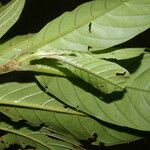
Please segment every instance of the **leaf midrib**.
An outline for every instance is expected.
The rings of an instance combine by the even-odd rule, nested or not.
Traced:
[[[76,112],[71,110],[70,109],[68,113],[67,108],[65,112],[65,109],[53,107],[50,106],[46,107],[42,108],[44,107],[41,107],[41,105],[34,104],[34,107],[33,104],[29,105],[30,104],[19,104],[21,105],[17,104],[14,104],[14,102],[11,103],[6,101],[5,102],[1,102],[0,104],[0,108],[2,106],[7,107],[5,106],[14,107],[25,109],[31,109],[31,110],[33,109],[42,111],[46,111],[51,112],[58,113],[62,114],[60,113],[71,115],[75,115],[80,116],[87,117],[86,115],[80,112]]]

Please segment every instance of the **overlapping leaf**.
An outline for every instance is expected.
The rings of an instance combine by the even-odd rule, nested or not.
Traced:
[[[65,133],[66,135],[70,135],[79,140],[94,139],[96,145],[102,142],[106,145],[112,145],[120,143],[124,143],[128,141],[132,141],[138,139],[139,137],[133,135],[126,132],[122,130],[118,131],[114,129],[109,128],[98,122],[90,118],[86,115],[66,108],[52,97],[41,91],[35,83],[21,83],[14,82],[10,83],[5,83],[0,85],[0,111],[11,118],[13,121],[26,120],[31,124],[35,126],[40,126],[38,125],[43,124],[47,126],[51,129],[53,129],[61,133]]]
[[[75,78],[65,78],[54,76],[48,76],[42,75],[37,77],[40,83],[49,94],[47,94],[38,87],[36,83],[27,83],[7,82],[3,81],[0,85],[0,111],[11,118],[14,121],[25,120],[29,123],[35,126],[46,125],[48,129],[42,128],[41,130],[35,131],[25,128],[15,129],[10,125],[0,121],[0,130],[8,132],[2,138],[0,145],[3,148],[12,143],[16,139],[21,139],[20,145],[24,147],[27,145],[23,143],[29,143],[39,149],[82,149],[76,140],[92,140],[96,146],[101,142],[107,145],[111,145],[129,142],[141,138],[131,134],[119,126],[127,127],[146,131],[150,131],[150,103],[149,99],[150,95],[149,81],[150,71],[149,65],[150,61],[149,53],[145,54],[143,59],[137,70],[134,70],[134,64],[130,64],[131,77],[127,84],[128,71],[122,67],[114,63],[103,60],[100,58],[122,60],[136,57],[143,54],[144,49],[122,49],[109,52],[105,49],[124,42],[132,38],[150,27],[150,0],[113,0],[109,1],[103,0],[96,0],[84,4],[80,6],[72,12],[68,12],[59,17],[46,25],[39,33],[34,36],[25,36],[17,37],[1,45],[0,46],[0,74],[15,70],[17,69],[15,65],[21,65],[20,58],[26,61],[22,63],[31,64],[25,58],[38,54],[54,52],[54,55],[46,56],[40,56],[34,59],[47,58],[57,59],[61,64],[83,80]],[[24,4],[24,0],[13,0],[8,4],[0,9],[0,37],[16,22],[22,10]],[[60,64],[55,64],[56,68],[49,63],[45,64],[35,64],[22,70],[38,71],[55,74],[57,72],[61,74],[61,70],[57,70]],[[95,87],[105,93],[109,93],[109,95],[104,94],[96,90]],[[98,119],[97,121],[87,115],[89,114]],[[116,130],[112,124],[119,125]],[[49,132],[49,130],[55,131],[55,133]],[[92,54],[88,51],[94,51]],[[114,94],[113,91],[119,91]],[[125,87],[126,86],[126,91],[123,91]],[[56,54],[59,50],[60,54]],[[128,68],[126,63],[124,66]],[[72,110],[67,106],[71,106]],[[80,53],[75,52],[80,50]],[[80,112],[85,112],[86,114]]]
[[[12,0],[11,2],[0,8],[0,38],[7,32],[18,19],[21,13],[24,6],[25,0]]]
[[[70,81],[68,79],[57,77],[48,76],[44,76],[38,77],[39,81],[44,87],[48,87],[47,90],[65,103],[71,106],[89,114],[104,121],[119,125],[137,129],[141,130],[150,131],[150,103],[149,99],[150,95],[150,89],[149,82],[150,70],[149,66],[150,62],[150,57],[148,53],[143,59],[139,67],[135,73],[133,73],[127,84],[127,89],[125,93],[116,93],[113,95],[107,95],[97,94],[97,92],[93,90],[93,88],[88,85],[77,79]],[[134,64],[130,64],[130,69],[136,67],[137,62],[135,60]]]
[[[92,51],[105,49],[124,42],[132,38],[150,27],[150,0],[113,0],[109,1],[103,0],[95,0],[90,2],[89,2],[79,6],[75,10],[71,12],[67,12],[61,16],[46,25],[32,40],[32,48],[41,50],[46,48],[46,43],[48,50],[55,48],[66,50],[88,51]]]
[[[35,37],[30,40],[28,47],[21,46],[27,49],[25,50],[31,50],[33,47],[33,50],[42,50],[46,48],[50,50],[54,48],[66,50],[89,51],[105,49],[126,41],[132,38],[150,27],[150,21],[149,17],[150,13],[149,11],[150,7],[150,3],[149,0],[138,1],[134,0],[114,0],[110,1],[102,0],[96,0],[91,2],[86,3],[80,6],[72,12],[68,12],[59,17],[46,25]],[[114,35],[115,32],[115,37]]]
[[[0,123],[0,131],[2,131],[6,133],[0,137],[0,149],[2,150],[9,147],[11,144],[12,146],[16,144],[20,145],[24,149],[29,146],[34,149],[51,150],[84,150],[81,146],[80,148],[80,143],[75,140],[76,139],[72,140],[71,137],[69,138],[65,136],[67,135],[63,135],[45,128],[42,128],[38,130],[33,130],[27,127],[19,127],[14,125],[14,126],[7,123],[1,122]]]
[[[114,91],[123,91],[125,87],[127,79],[128,79],[129,75],[128,71],[122,67],[114,63],[100,59],[97,59],[87,54],[81,54],[78,56],[59,56],[55,55],[51,57],[59,60],[72,72],[79,77],[91,84],[96,88],[100,90],[105,93],[111,93]]]

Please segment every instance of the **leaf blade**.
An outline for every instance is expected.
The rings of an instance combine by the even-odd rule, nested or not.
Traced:
[[[1,97],[0,104],[0,111],[11,118],[13,121],[26,120],[31,124],[35,126],[39,126],[40,124],[44,124],[48,126],[48,128],[53,129],[61,133],[72,136],[72,137],[80,140],[84,140],[92,137],[95,132],[97,136],[95,143],[97,145],[102,142],[106,145],[110,145],[127,142],[127,141],[131,141],[141,138],[131,134],[124,131],[118,131],[112,128],[112,129],[98,122],[86,115],[82,113],[72,110],[68,108],[64,108],[63,104],[62,104],[55,99],[49,96],[40,90],[35,83],[26,83],[22,84],[14,83],[3,84],[5,85],[0,85],[1,93],[0,92]]]
[[[47,45],[53,49],[54,48],[66,50],[88,51],[90,46],[90,51],[105,49],[124,42],[132,38],[141,32],[149,28],[150,24],[149,15],[149,10],[148,12],[150,6],[148,0],[141,1],[137,3],[135,0],[127,0],[123,1],[117,0],[111,1],[106,5],[105,0],[97,1],[96,0],[82,5],[70,13],[66,13],[48,24],[38,33],[36,37],[33,38],[32,44],[36,46],[40,45],[39,46],[41,50],[42,44]],[[136,11],[140,9],[143,11]],[[145,6],[143,10],[143,5]],[[143,19],[143,24],[141,23]]]
[[[25,1],[23,0],[12,0],[11,2],[0,8],[0,38],[6,33],[17,20],[19,17],[22,11],[23,7],[25,3]]]
[[[35,131],[27,127],[18,127],[18,129],[15,129],[15,125],[10,124],[2,122],[0,124],[0,130],[3,131],[7,132],[6,134],[1,137],[1,144],[0,142],[1,147],[8,148],[11,143],[13,144],[14,143],[18,144],[22,147],[24,148],[28,145],[29,145],[34,148],[38,149],[51,150],[56,149],[60,149],[64,150],[66,149],[70,150],[73,149],[75,150],[75,147],[82,150],[84,149],[80,147],[78,142],[76,140],[76,144],[70,144],[69,142],[69,137],[68,140],[67,138],[68,142],[66,140],[64,134],[64,139],[61,139],[61,137],[59,134],[55,133],[55,130],[52,134],[49,129],[44,128],[44,127],[38,130],[36,129]],[[56,138],[57,136],[57,140]]]
[[[114,63],[110,62],[100,59],[99,60],[90,55],[86,55],[78,54],[80,55],[76,57],[60,56],[56,56],[56,60],[57,59],[64,64],[65,62],[65,66],[76,75],[94,86],[96,88],[100,90],[105,93],[109,94],[115,91],[123,91],[125,87],[126,82],[129,76],[129,72],[125,69],[118,65]],[[120,76],[116,75],[118,74],[123,74]]]
[[[76,108],[77,104],[79,106],[78,109],[99,119],[110,123],[117,124],[121,126],[125,126],[131,128],[147,131],[149,131],[150,129],[150,119],[149,121],[150,115],[148,112],[150,111],[149,102],[149,98],[150,92],[148,84],[149,82],[149,66],[146,64],[149,64],[149,54],[147,54],[143,59],[141,64],[137,71],[132,75],[127,84],[127,87],[130,86],[124,94],[124,95],[120,94],[122,95],[114,94],[116,95],[105,96],[99,93],[99,94],[95,91],[89,85],[84,83],[80,80],[71,80],[71,81],[64,78],[54,77],[56,78],[45,76],[39,76],[38,79],[41,85],[46,86],[48,87],[48,91],[55,96],[70,106]],[[135,63],[130,66],[134,68],[134,65],[138,62]],[[140,90],[146,88],[148,90]],[[138,80],[138,85],[137,82],[136,77]]]

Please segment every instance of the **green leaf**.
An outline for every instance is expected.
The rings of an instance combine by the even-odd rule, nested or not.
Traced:
[[[132,38],[150,27],[150,0],[139,0],[137,3],[137,0],[113,0],[109,1],[103,0],[93,0],[95,1],[88,2],[76,8],[74,11],[65,13],[61,16],[47,24],[31,41],[32,45],[31,47],[35,50],[40,49],[38,50],[45,49],[50,50],[54,48],[65,50],[88,51],[93,51],[105,49],[124,42]]]
[[[6,65],[4,64],[0,66],[0,72],[1,74],[7,72],[12,71],[12,69],[17,70],[25,70],[30,71],[28,70],[35,71],[49,73],[59,75],[65,75],[62,73],[56,68],[56,64],[54,68],[52,68],[52,64],[47,63],[47,67],[46,65],[39,64],[29,65],[31,64],[33,60],[44,58],[49,58],[58,60],[61,63],[73,73],[87,82],[91,84],[96,88],[100,90],[105,93],[111,93],[115,91],[121,91],[125,90],[126,82],[129,76],[129,72],[125,69],[117,64],[105,60],[99,59],[96,58],[91,55],[87,54],[77,53],[62,51],[54,50],[50,52],[42,51],[40,51],[33,54],[28,54],[21,57],[20,57],[18,62],[15,60],[14,62],[10,61]],[[1,56],[2,61],[1,62],[6,59],[2,59],[2,58],[7,56],[7,53]],[[17,52],[15,48],[14,50],[13,55]],[[75,56],[69,56],[73,54]]]
[[[11,118],[14,121],[25,120],[34,126],[38,126],[42,124],[46,125],[48,128],[64,134],[69,135],[79,140],[84,140],[93,139],[95,146],[102,142],[107,146],[110,145],[118,144],[136,140],[140,138],[140,136],[136,136],[131,133],[127,133],[122,129],[118,130],[108,127],[101,122],[96,121],[83,113],[72,110],[69,108],[65,108],[64,105],[59,102],[53,97],[50,96],[45,93],[34,83],[21,83],[15,82],[14,82],[0,84],[0,111]]]
[[[144,52],[145,48],[124,48],[122,49],[114,50],[110,52],[104,53],[95,54],[94,57],[99,58],[112,59],[123,60],[132,58],[140,56]]]
[[[0,46],[0,55],[12,52],[9,50],[11,49],[15,49],[15,48],[19,49],[20,48],[24,49],[24,48],[29,46],[28,43],[31,37],[32,37],[36,34],[26,34],[28,35],[23,35],[17,36],[9,40],[1,45]]]
[[[118,0],[113,0],[109,2],[105,0],[96,0],[91,2],[86,3],[80,6],[72,12],[66,13],[49,23],[37,34],[26,43],[21,43],[12,48],[10,52],[2,55],[0,60],[2,65],[1,73],[9,72],[17,69],[18,65],[16,61],[14,67],[10,67],[10,63],[11,63],[10,58],[16,59],[16,55],[18,57],[23,54],[28,52],[29,54],[33,51],[39,52],[44,51],[52,51],[54,48],[62,51],[67,50],[85,52],[105,49],[124,42],[132,38],[138,34],[149,28],[150,24],[149,14],[150,4],[148,0],[139,1],[137,2],[134,0],[126,0],[122,1]],[[13,68],[5,70],[6,66],[9,66],[8,68]],[[35,68],[32,70],[38,71],[38,66],[35,70]]]
[[[24,67],[27,70],[29,70],[31,66],[30,65],[28,66],[32,60],[45,58],[49,58],[58,60],[64,67],[68,68],[71,72],[84,80],[103,92],[109,94],[115,91],[122,91],[125,89],[126,83],[129,77],[129,73],[127,70],[115,63],[93,57],[93,55],[86,54],[82,53],[75,53],[63,51],[53,50],[55,51],[48,52],[40,51],[36,53],[30,55],[26,55],[20,58],[19,62],[20,66],[19,68],[21,71]],[[38,70],[42,72],[45,69],[47,69],[47,73],[52,71],[51,67],[52,65],[47,60],[47,68],[45,64],[43,66],[44,69],[42,69],[42,64],[41,62],[41,67],[38,67]],[[30,69],[35,71],[34,66]],[[56,63],[57,65],[57,62],[53,62]]]
[[[80,54],[77,56],[63,56],[55,55],[51,57],[58,60],[62,63],[73,73],[84,80],[91,84],[96,88],[100,90],[105,93],[109,93],[109,94],[115,91],[123,91],[125,87],[126,83],[127,80],[129,76],[129,72],[125,69],[117,64],[107,61],[101,59],[97,59],[92,56],[93,55],[84,54]],[[119,74],[121,75],[116,75]]]
[[[128,82],[127,87],[125,93],[116,93],[108,95],[104,95],[99,93],[93,89],[90,85],[86,84],[80,80],[75,79],[69,80],[65,78],[46,76],[42,75],[37,77],[40,83],[44,87],[48,87],[47,90],[48,91],[55,96],[68,105],[75,108],[78,106],[78,110],[82,111],[95,117],[101,120],[118,125],[132,128],[141,130],[150,131],[150,98],[149,100],[150,94],[149,79],[150,73],[150,69],[148,64],[150,64],[150,56],[148,53],[142,60],[140,65],[136,71],[132,75]],[[133,69],[138,65],[137,61],[127,64]]]
[[[0,122],[0,131],[2,131],[6,133],[0,137],[0,147],[4,149],[9,147],[11,145],[17,144],[21,146],[24,150],[29,145],[34,148],[32,149],[51,150],[85,150],[79,146],[81,144],[74,139],[74,142],[70,141],[72,140],[70,136],[70,138],[66,137],[66,135],[62,135],[54,131],[52,131],[46,128],[42,128],[38,130],[33,130],[27,127],[21,127],[2,122]]]
[[[0,8],[0,38],[9,30],[18,19],[21,13],[24,6],[25,0],[12,0],[11,2]]]

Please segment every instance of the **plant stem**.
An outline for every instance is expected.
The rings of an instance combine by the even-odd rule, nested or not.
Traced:
[[[61,76],[65,76],[67,75],[58,69],[50,66],[49,66],[37,64],[34,65],[30,65],[30,62],[33,60],[45,58],[54,58],[52,57],[58,54],[55,53],[41,52],[39,53],[29,54],[24,56],[20,58],[19,59],[18,61],[20,65],[19,68],[19,70],[24,71],[32,71],[44,73],[56,75]]]
[[[19,68],[20,71],[31,71],[43,73],[50,74],[54,75],[61,76],[65,77],[66,75],[66,74],[55,68],[49,66],[41,65],[20,65]]]

